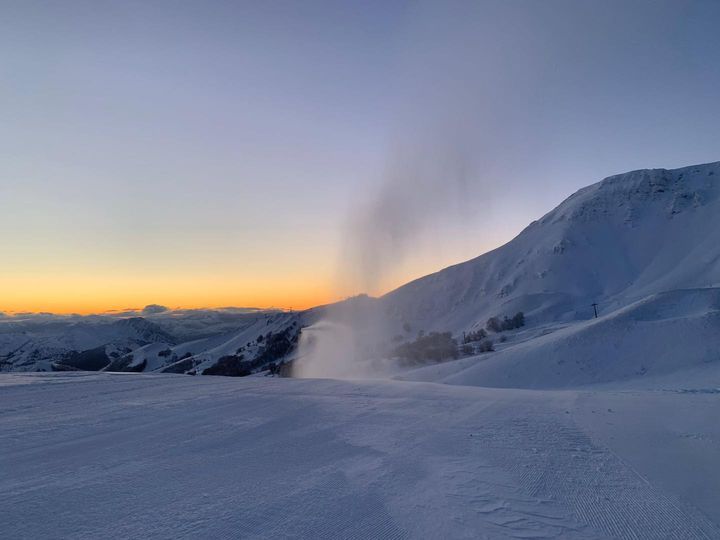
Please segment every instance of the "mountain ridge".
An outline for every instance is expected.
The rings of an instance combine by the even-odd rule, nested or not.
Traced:
[[[592,302],[608,301],[619,307],[618,295],[625,293],[640,296],[671,289],[720,283],[720,256],[711,241],[717,239],[719,246],[720,212],[720,161],[675,169],[642,169],[612,176],[577,191],[538,220],[533,222],[506,244],[475,258],[412,281],[381,297],[389,312],[396,318],[412,320],[421,325],[430,321],[423,315],[445,313],[431,329],[469,330],[484,322],[483,317],[520,310],[562,320],[576,320],[590,316]],[[697,252],[703,248],[712,256],[711,269],[704,273],[693,261],[673,279],[665,278],[664,283],[637,285],[654,273],[657,279],[668,272],[667,257],[704,258]],[[695,240],[696,253],[683,249],[665,249],[666,234],[686,224],[698,238],[701,231],[710,236]],[[704,228],[695,223],[677,224],[701,213]],[[664,227],[655,238],[646,229]],[[709,215],[709,207],[718,209],[715,216]],[[474,309],[461,311],[466,305],[473,305]],[[477,315],[478,321],[471,321],[473,310]],[[450,298],[443,303],[436,302],[441,297]],[[664,265],[657,257],[665,257]],[[597,256],[589,248],[596,248]]]

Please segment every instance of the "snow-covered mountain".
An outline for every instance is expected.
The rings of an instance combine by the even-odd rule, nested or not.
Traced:
[[[117,319],[97,317],[91,317],[86,320],[70,318],[66,319],[49,316],[42,316],[28,320],[5,319],[0,324],[0,371],[48,371],[52,369],[80,369],[97,370],[107,365],[109,359],[123,355],[140,346],[150,342],[174,343],[175,338],[157,324],[141,317],[133,317]]]
[[[110,371],[155,371],[169,373],[232,375],[246,374],[280,360],[284,360],[293,352],[300,330],[299,317],[296,312],[261,312],[242,318],[233,329],[226,329],[203,338],[188,340],[174,345],[163,342],[154,342],[136,349],[112,361],[104,370]]]
[[[386,295],[382,301],[388,311],[418,328],[441,330],[464,331],[485,323],[489,316],[524,311],[531,322],[586,320],[593,316],[592,303],[599,303],[600,313],[614,310],[653,294],[672,290],[720,286],[720,162],[671,170],[659,169],[635,171],[610,177],[578,191],[538,221],[533,222],[513,240],[491,252],[412,282]]]
[[[420,279],[394,291],[380,300],[394,318],[426,330],[453,330],[456,334],[483,326],[488,317],[524,311],[529,326],[525,330],[506,334],[494,353],[421,369],[406,378],[488,386],[564,387],[658,375],[720,363],[720,162],[671,170],[642,170],[614,176],[579,191],[507,244],[480,257]],[[600,317],[595,319],[592,304],[597,304]]]
[[[40,315],[27,318],[11,317],[0,320],[0,371],[52,371],[65,370],[158,371],[200,374],[216,365],[223,358],[232,365],[230,369],[214,369],[219,374],[227,374],[241,364],[248,369],[271,363],[278,357],[285,357],[296,341],[299,328],[297,313],[280,311],[187,310],[178,312],[169,312],[140,317],[89,316],[84,317]]]

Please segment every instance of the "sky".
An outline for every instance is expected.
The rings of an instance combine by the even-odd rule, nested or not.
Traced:
[[[66,1],[0,0],[0,311],[98,312],[135,308],[154,303],[176,308],[243,306],[305,308],[359,292],[382,293],[409,280],[478,255],[504,243],[579,188],[613,174],[640,168],[674,167],[720,160],[720,3],[712,1],[586,1],[582,0],[439,2],[397,1]]]

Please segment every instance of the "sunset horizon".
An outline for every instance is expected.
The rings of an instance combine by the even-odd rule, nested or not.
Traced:
[[[496,2],[446,6],[400,2],[363,9],[322,2],[285,6],[219,2],[207,10],[185,4],[168,20],[163,3],[140,6],[34,7],[20,3],[10,10],[3,38],[6,71],[13,81],[0,91],[5,104],[0,219],[3,262],[0,272],[0,311],[99,312],[155,302],[190,307],[238,304],[303,309],[361,293],[377,295],[502,245],[573,192],[606,176],[649,166],[670,168],[714,160],[717,126],[710,120],[718,102],[704,90],[713,73],[697,70],[682,58],[706,49],[700,29],[709,23],[702,9],[661,4],[650,10],[627,7],[621,22],[595,7],[515,6]],[[665,84],[668,69],[684,80],[671,92]],[[682,92],[692,96],[693,108],[672,106]],[[669,35],[681,43],[677,53],[663,37]],[[565,33],[570,22],[589,31]],[[670,19],[682,21],[670,31],[665,26]]]

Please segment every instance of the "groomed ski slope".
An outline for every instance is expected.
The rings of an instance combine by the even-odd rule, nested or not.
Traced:
[[[397,381],[350,381],[204,377],[175,375],[58,373],[0,375],[0,503],[3,509],[0,537],[13,539],[182,538],[566,538],[680,539],[720,538],[720,396],[717,381],[700,372],[683,384],[678,376],[641,389],[626,385],[622,389],[528,390],[471,387]]]

